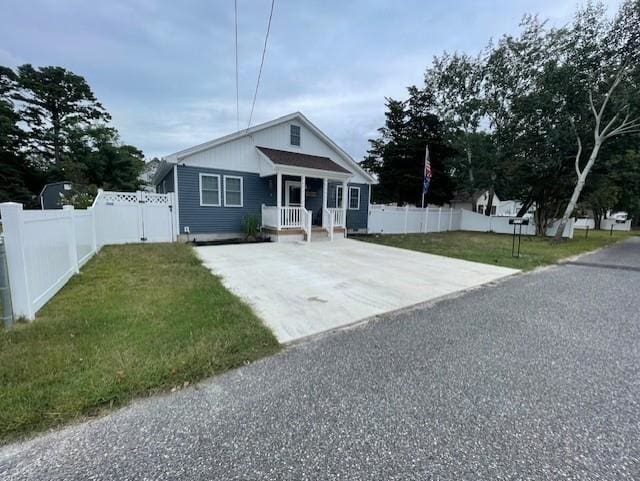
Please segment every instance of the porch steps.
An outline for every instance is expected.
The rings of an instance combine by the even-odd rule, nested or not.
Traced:
[[[315,227],[313,229],[312,227],[311,238],[311,242],[324,241],[328,241],[330,240],[329,233],[325,230],[321,228]]]

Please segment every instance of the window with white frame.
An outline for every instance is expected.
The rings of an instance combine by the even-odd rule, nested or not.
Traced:
[[[207,174],[201,173],[199,177],[200,181],[200,206],[221,206],[220,197],[220,176],[215,174]]]
[[[349,187],[349,209],[352,210],[358,210],[360,207],[360,188],[358,187]]]
[[[224,176],[224,201],[225,207],[243,207],[243,178],[238,176]]]
[[[296,146],[300,146],[301,144],[301,130],[300,126],[296,125],[290,125],[290,144]]]
[[[343,186],[339,184],[336,188],[336,208],[341,208],[342,206],[343,192]]]

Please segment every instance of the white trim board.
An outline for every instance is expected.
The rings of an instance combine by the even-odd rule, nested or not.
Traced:
[[[285,180],[284,184],[285,190],[285,206],[289,207],[290,206],[298,207],[301,206],[301,203],[293,204],[293,206],[290,202],[290,192],[289,188],[292,187],[297,187],[301,189],[301,181]],[[302,196],[302,191],[301,194]]]
[[[234,175],[223,175],[224,185],[224,190],[223,195],[224,203],[224,207],[235,208],[243,208],[243,201],[244,197],[243,192],[243,177]],[[240,204],[229,204],[227,200],[227,179],[236,179],[240,180]]]
[[[222,188],[221,181],[221,177],[219,174],[203,173],[199,173],[199,191],[200,207],[221,207],[221,192]],[[202,181],[203,177],[216,177],[218,182],[218,187],[217,191],[218,195],[218,200],[216,204],[204,203],[202,195]]]
[[[348,205],[347,203],[348,210],[360,210],[361,191],[360,187],[353,186],[349,186],[348,189]],[[358,194],[357,199],[357,207],[351,207],[351,194],[352,190],[357,190]]]

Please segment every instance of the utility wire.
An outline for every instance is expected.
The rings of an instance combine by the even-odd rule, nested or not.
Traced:
[[[238,61],[238,17],[237,0],[234,0],[235,24],[235,67],[236,73],[235,79],[236,85],[236,104],[237,116],[237,131],[241,130],[240,129],[239,109],[239,84]]]
[[[268,39],[269,37],[274,8],[275,0],[272,0],[271,7],[265,39],[262,54],[260,66],[254,95],[251,108],[247,129],[250,127],[254,110],[259,87],[266,52]]]

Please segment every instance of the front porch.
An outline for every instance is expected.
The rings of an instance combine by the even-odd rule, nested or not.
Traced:
[[[304,240],[309,242],[313,239],[325,238],[329,240],[346,236],[348,182],[353,174],[327,157],[273,149],[257,146],[257,150],[261,161],[261,177],[269,178],[270,190],[275,201],[270,205],[262,204],[261,223],[263,232],[271,236],[272,240]]]
[[[330,176],[320,177],[312,177],[304,175],[294,175],[278,172],[275,176],[276,191],[275,195],[276,205],[262,205],[262,230],[275,241],[302,240],[308,241],[324,239],[329,240],[346,237],[346,201],[347,183],[345,179],[335,178]],[[333,197],[329,203],[329,194],[330,190]],[[331,190],[330,183],[334,184]]]

